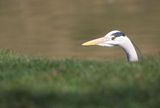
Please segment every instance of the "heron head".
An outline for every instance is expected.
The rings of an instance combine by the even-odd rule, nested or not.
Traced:
[[[116,30],[112,31],[108,33],[103,37],[91,40],[82,44],[84,46],[88,46],[95,45],[109,47],[118,46],[122,46],[122,44],[123,44],[126,37],[124,33],[120,31]]]

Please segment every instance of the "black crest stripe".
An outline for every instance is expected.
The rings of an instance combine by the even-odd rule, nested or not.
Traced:
[[[112,35],[116,36],[114,37],[125,36],[125,34],[121,32],[117,32],[112,34]]]

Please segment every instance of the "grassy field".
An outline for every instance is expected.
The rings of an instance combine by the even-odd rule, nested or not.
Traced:
[[[160,57],[148,57],[144,58],[141,62],[135,63],[130,63],[123,61],[102,61],[90,60],[68,59],[58,60],[40,57],[29,57],[17,54],[9,50],[0,50],[0,108],[160,108]]]

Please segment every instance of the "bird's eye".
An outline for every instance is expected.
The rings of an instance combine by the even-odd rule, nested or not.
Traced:
[[[111,40],[113,40],[117,37],[112,37]]]

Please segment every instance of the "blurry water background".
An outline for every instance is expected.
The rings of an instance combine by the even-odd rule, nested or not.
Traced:
[[[15,51],[29,55],[53,57],[54,58],[68,58],[72,57],[81,58],[115,59],[120,59],[125,58],[123,51],[119,47],[111,48],[105,48],[96,46],[92,47],[82,47],[81,44],[86,41],[103,36],[108,32],[112,30],[117,29],[122,31],[126,33],[137,45],[141,50],[141,51],[144,56],[153,55],[160,55],[160,0],[0,0],[0,48],[11,49]]]

